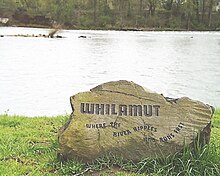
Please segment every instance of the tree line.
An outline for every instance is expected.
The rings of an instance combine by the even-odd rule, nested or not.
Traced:
[[[175,30],[220,30],[220,0],[0,0],[0,17],[6,17],[10,19],[9,24],[37,25],[48,26],[53,27],[51,26],[58,25],[66,28],[77,29],[115,29],[134,30],[145,29],[154,30],[152,29],[162,30],[166,29]]]

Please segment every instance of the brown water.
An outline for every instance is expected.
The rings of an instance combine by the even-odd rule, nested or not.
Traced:
[[[0,38],[0,115],[9,109],[9,114],[28,115],[32,116],[47,115],[57,115],[71,112],[69,100],[70,96],[82,91],[87,91],[91,88],[104,82],[123,79],[135,82],[159,93],[175,98],[185,96],[210,104],[216,107],[220,107],[220,32],[130,32],[108,31],[80,31],[68,30],[58,34],[67,37],[62,39],[36,38],[13,37],[7,36]],[[48,29],[15,28],[1,27],[0,34],[4,35],[21,34],[48,34]],[[88,36],[86,38],[77,38],[82,35]]]

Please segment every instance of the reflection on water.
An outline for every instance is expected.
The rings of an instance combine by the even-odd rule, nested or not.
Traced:
[[[214,32],[128,32],[106,31],[73,31],[62,31],[61,35],[67,37],[62,39],[36,38],[8,37],[0,38],[0,114],[9,109],[9,114],[32,115],[55,115],[71,112],[69,101],[70,96],[82,91],[87,91],[91,88],[104,82],[123,79],[130,80],[164,95],[172,97],[180,97],[185,96],[208,103],[216,107],[220,107],[220,48],[219,44],[220,38],[220,33]],[[43,29],[17,28],[0,28],[0,34],[4,35],[17,34],[47,34],[49,30]],[[88,38],[77,38],[81,35],[86,35]]]

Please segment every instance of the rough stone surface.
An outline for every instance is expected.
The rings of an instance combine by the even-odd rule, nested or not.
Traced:
[[[201,143],[208,143],[210,138],[210,122],[213,114],[213,110],[210,106],[197,101],[192,100],[186,97],[178,99],[165,98],[163,95],[152,92],[132,82],[124,81],[118,81],[105,83],[94,88],[87,92],[79,93],[70,98],[73,111],[69,121],[59,130],[59,146],[58,155],[61,160],[73,159],[85,162],[90,162],[101,156],[109,153],[120,156],[127,160],[139,161],[144,158],[149,157],[163,156],[171,154],[181,150],[184,144],[193,144],[193,141],[200,136]]]

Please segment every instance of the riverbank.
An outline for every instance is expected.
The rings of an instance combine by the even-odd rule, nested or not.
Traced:
[[[80,29],[84,28],[89,29],[100,29],[110,30],[113,28],[119,29],[138,28],[155,28],[160,29],[169,28],[174,29],[199,30],[215,30],[220,28],[219,19],[220,18],[219,11],[220,6],[216,3],[207,1],[202,3],[187,1],[179,1],[175,2],[171,1],[137,1],[133,0],[127,1],[91,1],[87,0],[69,1],[43,1],[37,0],[32,2],[26,1],[4,1],[0,2],[0,16],[2,23],[12,25],[21,23],[27,25],[31,24],[42,25],[61,25],[73,29]]]
[[[89,26],[91,27],[81,26],[67,26],[63,25],[58,27],[54,27],[53,25],[49,24],[29,24],[17,23],[13,23],[15,24],[4,25],[0,26],[1,27],[18,27],[37,28],[43,28],[52,29],[57,28],[61,30],[101,30],[120,31],[196,31],[200,32],[211,31],[220,31],[220,28],[203,28],[205,27],[190,29],[183,28],[179,28],[173,27],[175,28],[163,27],[158,28],[156,27],[97,27]]]
[[[57,136],[58,130],[68,119],[70,115],[66,115],[54,117],[42,117],[32,118],[17,116],[0,115],[0,173],[4,175],[69,175],[86,174],[91,175],[95,174],[100,175],[119,175],[123,176],[142,175],[149,173],[157,175],[177,175],[178,173],[187,174],[194,174],[203,175],[206,173],[213,175],[220,175],[220,143],[219,139],[220,135],[220,108],[215,113],[213,118],[212,125],[211,141],[210,145],[206,146],[192,154],[189,150],[185,150],[184,153],[171,156],[161,159],[150,160],[146,159],[138,163],[127,162],[123,162],[121,158],[108,156],[101,158],[91,165],[88,165],[72,161],[65,163],[63,163],[57,160],[56,152],[58,145]]]

